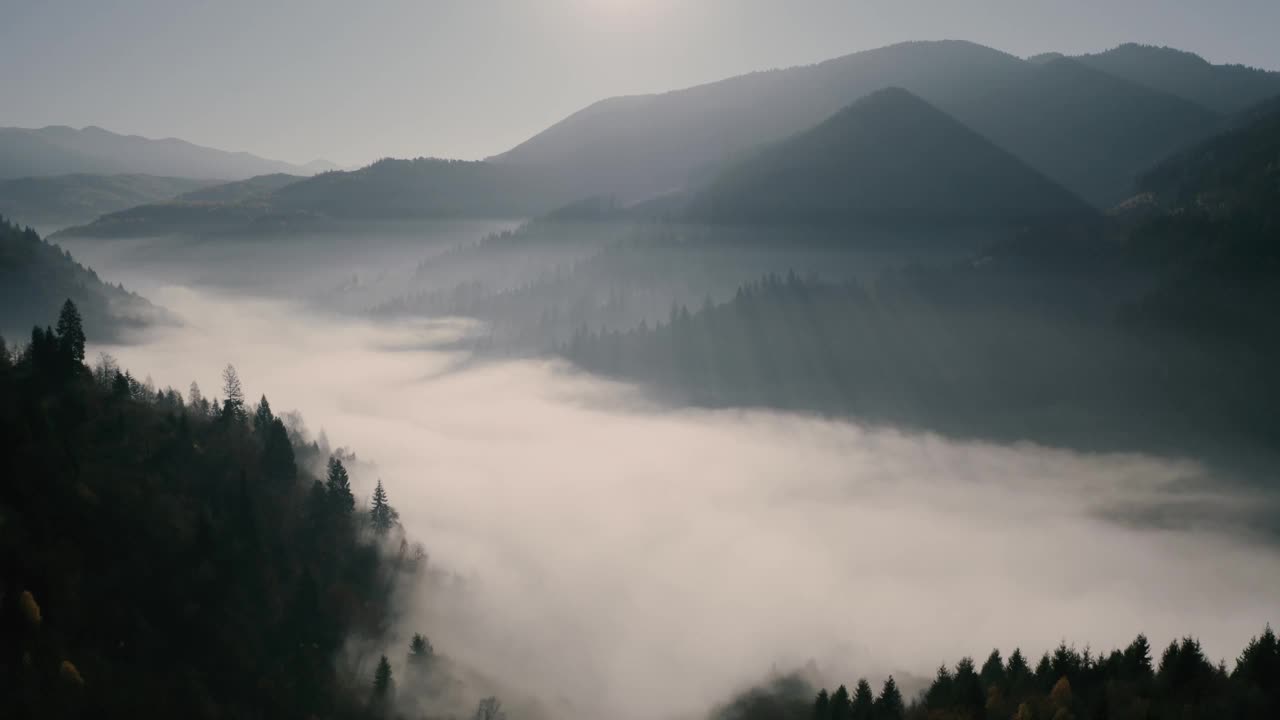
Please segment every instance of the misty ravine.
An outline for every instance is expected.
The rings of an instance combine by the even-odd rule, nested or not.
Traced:
[[[498,675],[506,683],[583,716],[666,717],[698,713],[772,667],[793,668],[812,660],[831,678],[858,673],[926,677],[937,663],[989,645],[1051,648],[1061,640],[1097,647],[1123,646],[1138,628],[1152,637],[1174,637],[1194,626],[1210,658],[1227,656],[1252,637],[1280,591],[1280,551],[1229,531],[1250,508],[1250,494],[1223,490],[1196,462],[1136,455],[1085,455],[1029,445],[999,446],[764,411],[665,410],[625,385],[599,381],[551,360],[477,363],[450,349],[450,341],[474,329],[467,321],[367,322],[316,313],[296,304],[171,286],[151,293],[183,323],[152,329],[136,344],[95,347],[162,385],[213,384],[228,361],[238,368],[250,397],[267,390],[277,407],[297,409],[337,445],[350,446],[370,467],[357,474],[362,497],[380,477],[399,507],[408,533],[424,542],[436,564],[466,577],[470,590],[457,602],[408,604],[405,628],[426,628],[437,647]]]

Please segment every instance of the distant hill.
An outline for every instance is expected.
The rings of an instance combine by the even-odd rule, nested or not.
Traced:
[[[1101,53],[1077,56],[1077,61],[1113,75],[1189,100],[1220,113],[1229,114],[1239,112],[1271,96],[1280,95],[1280,72],[1262,70],[1241,65],[1213,65],[1197,54],[1171,48],[1128,43]]]
[[[869,221],[945,223],[1022,221],[1033,218],[1090,216],[1093,212],[1086,203],[962,124],[906,90],[891,88],[865,96],[814,128],[772,146],[729,169],[694,198],[688,212],[699,219],[736,222],[791,222],[816,223]]]
[[[103,282],[94,271],[79,264],[65,251],[44,241],[31,229],[23,229],[0,217],[0,333],[11,340],[24,341],[30,334],[32,326],[56,317],[63,302],[70,297],[77,305],[85,321],[85,327],[91,339],[110,338],[127,326],[137,326],[159,319],[161,311],[139,296]]]
[[[0,214],[25,223],[41,225],[62,225],[87,222],[101,215],[140,205],[171,199],[181,194],[208,187],[212,181],[147,175],[104,175],[73,174],[45,177],[31,177],[0,181]]]
[[[95,174],[143,174],[204,179],[238,180],[264,174],[279,173],[309,175],[315,172],[314,164],[305,167],[268,159],[243,152],[231,152],[200,146],[175,138],[151,139],[133,135],[121,135],[94,126],[78,129],[62,126],[50,126],[41,129],[0,128],[0,179],[80,173]]]
[[[409,160],[387,158],[355,171],[325,173],[284,187],[271,195],[271,205],[275,210],[313,212],[340,218],[491,217],[523,217],[545,213],[573,198],[543,173],[522,167],[482,162],[421,158]]]
[[[1216,113],[1179,98],[1068,61],[1030,62],[993,49],[962,41],[905,43],[861,52],[809,66],[755,73],[662,94],[610,98],[591,105],[494,159],[499,162],[546,168],[582,195],[613,193],[630,202],[690,187],[710,177],[725,160],[812,127],[858,98],[887,87],[901,87],[930,102],[1099,207],[1107,207],[1128,196],[1135,175],[1163,156],[1213,132],[1218,118]]]
[[[941,108],[1101,209],[1107,208],[1132,195],[1135,177],[1165,156],[1219,130],[1223,119],[1207,109],[1186,100],[1124,80],[1067,58],[1032,66],[1034,71],[988,93],[968,95]]]
[[[157,236],[171,234],[257,233],[321,229],[338,220],[396,220],[450,218],[520,218],[540,215],[564,204],[570,197],[542,173],[525,168],[490,163],[419,158],[414,160],[384,159],[357,171],[334,171],[307,178],[276,174],[208,188],[183,195],[173,201],[140,206],[102,216],[91,223],[62,231],[69,235],[91,237]]]
[[[174,199],[179,202],[194,203],[239,203],[262,198],[285,186],[304,179],[300,176],[281,173],[257,176],[244,180],[206,186],[182,194]]]

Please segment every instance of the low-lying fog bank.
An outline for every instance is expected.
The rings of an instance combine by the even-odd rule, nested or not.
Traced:
[[[938,663],[1016,646],[1037,655],[1062,640],[1103,650],[1126,643],[1141,630],[1159,647],[1183,633],[1198,635],[1211,659],[1234,653],[1280,610],[1280,552],[1232,525],[1257,499],[1213,490],[1195,462],[1134,456],[1087,456],[1028,446],[1001,447],[765,412],[668,411],[655,409],[627,387],[600,382],[548,361],[475,365],[438,347],[467,328],[464,322],[373,325],[314,313],[283,302],[234,299],[173,287],[154,290],[150,298],[181,316],[184,327],[157,329],[140,344],[102,348],[139,375],[183,390],[197,379],[208,397],[219,393],[221,367],[234,363],[252,400],[265,391],[276,409],[298,408],[310,426],[377,467],[356,477],[363,494],[381,477],[410,534],[424,543],[434,563],[467,577],[472,591],[462,605],[419,598],[405,629],[426,631],[438,649],[536,693],[564,715],[638,717],[698,714],[745,682],[813,659],[837,683],[893,671],[929,676]]]

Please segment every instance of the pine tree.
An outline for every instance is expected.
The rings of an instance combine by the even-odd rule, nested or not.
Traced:
[[[379,479],[372,497],[372,506],[370,510],[370,521],[376,533],[382,536],[394,527],[398,519],[398,512],[390,506],[381,479]]]
[[[868,681],[864,678],[859,680],[856,686],[853,698],[851,711],[853,720],[872,720],[874,704],[875,699],[873,691]]]
[[[434,654],[434,650],[431,644],[426,637],[419,633],[415,633],[410,643],[410,650],[409,659],[413,662],[420,663],[428,661]]]
[[[75,304],[68,298],[63,304],[57,325],[57,337],[63,356],[77,363],[83,363],[85,356],[85,346],[86,340],[81,317]]]
[[[830,716],[831,720],[850,720],[851,716],[851,701],[849,693],[847,689],[844,685],[840,685],[830,698]]]
[[[278,418],[274,418],[265,434],[262,458],[263,468],[268,477],[284,480],[293,480],[296,476],[296,460],[294,450],[283,422]]]
[[[336,510],[339,515],[349,518],[354,510],[355,502],[350,486],[349,476],[341,461],[335,457],[329,459],[326,486],[326,495],[329,505]]]
[[[223,407],[224,415],[243,421],[246,417],[244,394],[238,374],[233,365],[229,364],[224,369],[222,376],[224,383],[224,394]]]
[[[373,687],[376,698],[385,698],[390,692],[392,685],[392,670],[388,658],[383,654],[379,661],[374,676]]]
[[[889,676],[883,685],[881,693],[875,703],[875,720],[902,720],[905,714],[905,703],[893,677]]]
[[[830,699],[826,689],[821,689],[817,695],[813,704],[812,715],[812,720],[830,720]]]
[[[265,437],[271,427],[274,417],[268,401],[264,394],[258,404],[254,414],[254,430],[260,437]]]
[[[198,410],[204,407],[205,401],[197,382],[193,380],[189,386],[188,401],[188,406],[194,410]]]

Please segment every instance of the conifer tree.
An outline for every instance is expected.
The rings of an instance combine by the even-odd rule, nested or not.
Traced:
[[[429,660],[434,654],[434,650],[428,639],[420,633],[415,633],[411,640],[409,657],[411,661],[420,663]]]
[[[341,461],[335,457],[330,457],[325,490],[329,505],[341,516],[350,518],[355,506],[355,501],[350,486],[349,476]]]
[[[373,686],[375,696],[379,698],[385,698],[390,692],[392,685],[392,670],[387,657],[382,654],[375,671]]]
[[[379,479],[372,497],[372,505],[370,511],[370,521],[375,532],[382,535],[391,530],[395,525],[398,519],[398,512],[390,506],[386,492],[380,479]]]
[[[245,400],[241,383],[236,370],[233,365],[229,364],[223,370],[224,391],[223,410],[226,415],[242,421],[246,418]]]
[[[844,685],[840,685],[830,698],[830,716],[832,720],[849,720],[851,716],[851,701],[849,693],[847,689]]]
[[[873,716],[873,712],[875,697],[872,689],[868,681],[865,678],[858,680],[853,697],[851,711],[853,720],[870,720]]]
[[[830,698],[825,688],[819,691],[814,701],[812,715],[813,720],[830,720]]]
[[[905,703],[893,677],[889,676],[883,685],[880,696],[876,700],[874,717],[878,720],[902,720],[905,714]]]
[[[68,298],[63,304],[57,325],[57,337],[63,356],[77,363],[83,363],[85,356],[85,344],[86,340],[81,317],[75,304]]]
[[[254,431],[260,436],[265,438],[271,427],[274,417],[268,401],[265,394],[261,397],[254,414]]]

